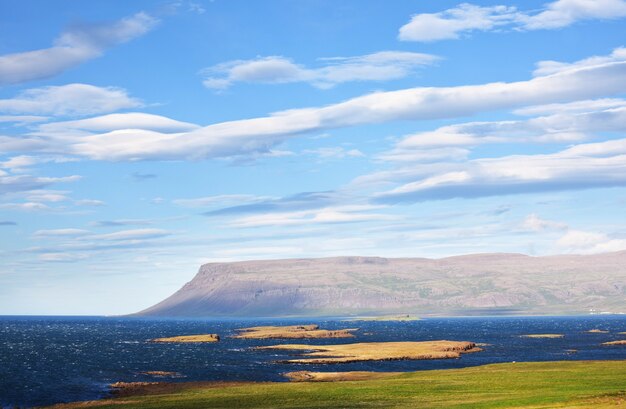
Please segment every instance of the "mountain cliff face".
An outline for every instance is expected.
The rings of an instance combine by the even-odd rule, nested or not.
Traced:
[[[225,316],[341,316],[373,314],[409,313],[424,315],[524,314],[567,314],[595,312],[626,312],[626,251],[596,255],[571,255],[534,257],[518,254],[478,254],[437,259],[409,258],[348,257],[255,261],[204,264],[194,278],[169,298],[137,314],[144,316],[200,317]]]

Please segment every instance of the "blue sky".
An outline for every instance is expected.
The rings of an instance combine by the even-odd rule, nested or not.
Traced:
[[[519,252],[534,255],[599,253],[626,249],[626,30],[626,0],[569,0],[512,2],[394,1],[148,1],[0,1],[0,314],[121,314],[137,311],[163,299],[193,277],[200,263],[251,259],[367,255],[397,257],[437,257],[480,252]]]

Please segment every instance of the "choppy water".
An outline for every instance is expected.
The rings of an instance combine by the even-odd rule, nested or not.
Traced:
[[[342,322],[338,320],[257,320],[253,321],[167,320],[91,317],[0,317],[0,407],[44,405],[61,402],[102,398],[109,393],[108,384],[118,381],[153,381],[161,379],[141,374],[146,371],[166,371],[177,372],[185,376],[172,381],[212,380],[285,381],[280,373],[297,370],[345,371],[355,370],[402,371],[464,367],[498,362],[601,359],[626,360],[626,347],[600,346],[602,342],[626,338],[616,333],[626,331],[626,316],[587,316],[583,317],[517,317],[429,319],[410,322]],[[315,323],[327,329],[359,327],[356,338],[342,339],[310,340],[301,343],[322,344],[386,341],[463,340],[490,344],[480,353],[464,355],[461,359],[428,361],[394,361],[323,365],[305,365],[281,364],[273,361],[287,359],[294,352],[258,351],[249,347],[285,342],[277,340],[241,340],[228,338],[236,328],[260,325],[289,325]],[[152,338],[216,332],[222,336],[222,342],[211,344],[165,344],[148,342]],[[566,336],[560,339],[529,339],[518,336],[530,333],[560,333]],[[596,328],[608,330],[609,334],[589,334],[584,331]]]

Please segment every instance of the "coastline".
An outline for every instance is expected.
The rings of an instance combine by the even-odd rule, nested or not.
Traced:
[[[466,368],[410,372],[398,374],[372,373],[372,377],[362,376],[360,380],[353,380],[337,372],[332,382],[303,381],[299,382],[195,382],[163,383],[117,392],[113,396],[100,400],[59,404],[45,407],[49,409],[74,409],[90,407],[105,408],[151,408],[174,407],[181,409],[199,407],[282,408],[305,407],[336,407],[339,398],[342,407],[357,407],[376,404],[391,407],[460,408],[471,402],[473,408],[489,407],[493,408],[538,407],[546,408],[571,407],[590,409],[626,404],[626,360],[616,361],[558,361],[492,364]],[[490,383],[489,391],[480,390],[479,384]]]

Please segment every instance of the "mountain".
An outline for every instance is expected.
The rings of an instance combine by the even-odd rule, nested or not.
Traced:
[[[569,314],[595,312],[626,312],[626,251],[593,255],[566,255],[535,257],[518,254],[477,254],[436,259],[416,258],[343,257],[313,259],[298,259],[211,263],[203,265],[195,277],[169,298],[134,315],[145,316],[199,317],[230,316],[342,316],[376,314],[407,313],[420,315],[537,314]]]

